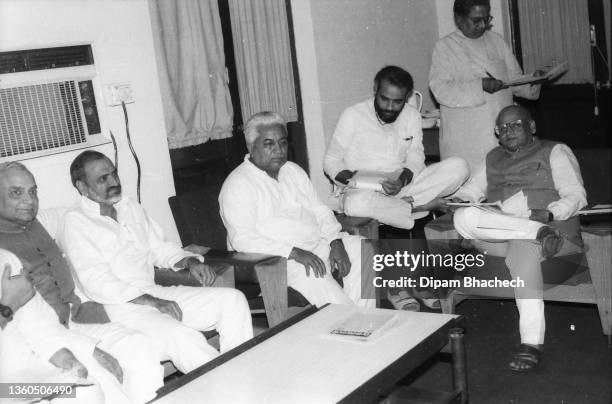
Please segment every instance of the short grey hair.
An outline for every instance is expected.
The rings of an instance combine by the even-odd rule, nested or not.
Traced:
[[[251,116],[244,126],[244,134],[246,143],[248,147],[255,142],[259,135],[259,128],[263,126],[267,126],[280,125],[285,127],[285,122],[281,115],[275,112],[268,111],[264,111],[255,114]]]
[[[0,177],[4,176],[5,173],[12,169],[21,170],[26,172],[32,175],[32,174],[26,166],[21,163],[17,161],[7,161],[9,162],[0,163]]]

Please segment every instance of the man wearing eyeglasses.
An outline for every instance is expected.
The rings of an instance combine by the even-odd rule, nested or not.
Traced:
[[[521,372],[528,371],[537,366],[542,354],[545,326],[542,292],[543,285],[540,263],[545,258],[579,252],[582,246],[577,212],[586,205],[586,195],[577,160],[569,147],[564,144],[540,139],[534,136],[537,126],[526,109],[516,106],[509,106],[502,110],[497,118],[495,130],[500,145],[487,154],[485,161],[468,182],[453,196],[464,201],[479,202],[485,199],[489,202],[499,202],[501,213],[475,206],[456,210],[454,217],[454,225],[459,234],[466,239],[475,239],[474,245],[494,255],[503,256],[513,278],[519,277],[525,281],[525,287],[514,290],[520,318],[519,325],[521,340],[520,348],[509,364],[510,370]]]
[[[491,9],[489,0],[455,0],[453,9],[455,22],[458,30],[439,40],[434,49],[429,77],[430,89],[440,104],[441,112],[440,153],[442,159],[453,156],[461,157],[467,161],[473,171],[488,152],[496,146],[493,136],[494,122],[500,110],[513,103],[513,95],[533,100],[539,97],[540,85],[525,85],[507,88],[504,83],[523,74],[519,65],[503,37],[491,30],[493,17],[489,14]]]

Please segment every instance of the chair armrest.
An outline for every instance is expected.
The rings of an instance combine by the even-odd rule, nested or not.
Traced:
[[[213,264],[218,263],[222,263],[241,266],[245,266],[249,267],[274,261],[280,259],[281,257],[272,255],[255,253],[249,253],[230,251],[218,250],[212,249],[204,256],[206,261],[207,262]]]
[[[155,268],[155,272],[154,279],[155,283],[161,286],[185,286],[202,287],[201,283],[196,278],[192,277],[187,269],[176,271],[164,268]],[[234,269],[232,265],[220,263],[211,263],[214,271],[216,272],[217,276],[212,286],[217,287],[235,287],[234,273]]]

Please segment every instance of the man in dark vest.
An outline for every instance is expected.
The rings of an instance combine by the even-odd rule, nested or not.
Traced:
[[[476,246],[494,255],[503,256],[513,278],[523,280],[525,286],[514,289],[520,319],[519,323],[521,346],[509,364],[511,370],[521,372],[528,371],[537,366],[542,354],[545,327],[542,277],[540,264],[543,259],[557,255],[579,252],[582,246],[577,212],[586,205],[586,195],[578,163],[570,148],[566,144],[535,138],[536,124],[526,109],[516,106],[508,106],[498,114],[495,130],[500,145],[487,154],[485,161],[472,177],[454,196],[465,201],[479,202],[485,199],[489,202],[499,202],[500,209],[477,207],[461,208],[454,213],[454,225],[459,234],[466,239],[473,239]]]

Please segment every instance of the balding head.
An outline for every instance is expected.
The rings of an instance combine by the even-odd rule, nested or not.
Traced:
[[[529,111],[523,107],[511,105],[502,109],[498,115],[496,122],[495,132],[499,139],[500,145],[505,149],[511,152],[515,152],[533,142],[533,135],[536,131],[536,126]]]
[[[0,164],[0,226],[7,229],[25,226],[34,220],[37,214],[38,208],[38,204],[37,187],[33,176],[27,168],[22,164],[18,162],[7,162]]]

